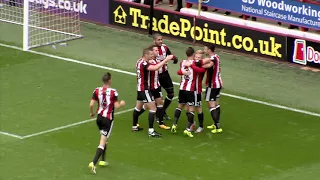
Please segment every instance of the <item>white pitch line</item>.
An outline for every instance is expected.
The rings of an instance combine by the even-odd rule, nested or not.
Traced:
[[[22,136],[21,136],[14,134],[2,131],[0,131],[0,134],[12,137],[20,139],[22,139]]]
[[[90,119],[82,121],[75,123],[70,124],[68,125],[62,126],[55,128],[47,130],[32,134],[20,137],[22,138],[20,139],[25,139],[41,135],[56,131],[64,129],[75,126],[82,124],[83,124],[96,120],[96,118],[91,118],[93,119]],[[134,108],[130,109],[129,109],[122,111],[120,111],[113,114],[116,115],[117,115],[132,111],[133,111]]]
[[[133,75],[131,76],[136,76],[136,73],[133,73],[131,72],[118,69],[104,66],[90,63],[85,62],[69,58],[62,57],[54,55],[41,52],[31,50],[27,51],[27,52],[40,55],[57,59],[61,60],[75,63],[97,68],[104,69],[120,73],[124,74]],[[8,45],[0,43],[0,47],[1,46],[18,50],[21,50],[22,52],[22,48],[15,46]]]
[[[320,117],[320,114],[318,113],[307,111],[290,107],[285,106],[277,104],[270,103],[258,100],[248,98],[231,94],[225,93],[221,93],[222,95],[238,99],[242,100],[256,103],[277,108],[287,110],[304,114],[313,116]]]
[[[86,120],[71,124],[63,126],[62,126],[55,128],[47,130],[32,134],[28,135],[22,136],[21,139],[24,139],[36,136],[45,134],[56,131],[64,129],[75,126],[83,124],[96,120],[96,118],[94,118]],[[122,111],[114,113],[114,115],[117,115],[132,111],[135,109],[133,108],[131,109],[129,109]],[[178,99],[178,97],[174,97],[173,100]]]

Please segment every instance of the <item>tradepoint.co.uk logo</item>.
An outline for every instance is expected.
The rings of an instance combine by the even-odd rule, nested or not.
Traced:
[[[66,10],[71,11],[78,12],[82,14],[87,14],[87,4],[84,3],[83,0],[76,2],[75,0],[71,1],[73,0],[29,0],[29,2],[38,4],[42,4],[43,5],[45,9],[52,8],[57,8]]]
[[[235,34],[232,30],[233,28],[221,25],[222,29],[219,28],[212,23],[204,21],[199,21],[198,25],[194,25],[193,18],[181,15],[176,15],[165,13],[156,13],[152,20],[153,26],[153,31],[173,36],[179,38],[194,40],[218,45],[236,50],[240,50],[243,51],[281,59],[283,58],[284,51],[283,50],[283,46],[281,42],[281,38],[272,35],[264,36],[263,39],[251,37],[245,33]],[[112,9],[113,16],[112,23],[130,28],[137,28],[143,30],[147,30],[149,26],[150,21],[147,9],[142,7],[122,4],[116,4]]]
[[[125,26],[126,22],[126,19],[127,15],[125,11],[122,6],[118,6],[114,11],[113,13],[114,15],[114,21],[115,23],[124,24]]]
[[[307,44],[306,40],[299,39],[295,39],[294,44],[293,60],[294,63],[302,64],[303,65],[307,65],[307,62],[313,63],[320,64],[320,55],[319,51],[315,50],[314,47],[311,46],[307,46]]]

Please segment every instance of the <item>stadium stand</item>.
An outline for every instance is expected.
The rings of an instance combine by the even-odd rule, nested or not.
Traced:
[[[269,24],[276,24],[285,28],[294,29],[299,29],[302,31],[308,31],[312,33],[316,33],[319,34],[320,30],[309,30],[308,28],[300,27],[294,25],[288,24],[286,24],[282,22],[277,22],[273,20],[265,19],[260,19],[256,17],[252,17],[245,15],[237,13],[220,10],[213,7],[210,7],[202,6],[201,10],[210,12],[215,13],[222,14],[226,16],[230,16],[237,17],[247,20],[251,19],[253,21],[257,21]],[[174,6],[166,0],[164,1],[158,1],[158,3],[156,3],[157,1],[155,0],[155,3],[156,7],[171,10],[180,11],[180,9],[184,7],[183,4],[187,8],[192,8],[196,9],[198,7],[195,5],[193,5],[189,3],[186,3],[185,0],[177,0],[173,2],[175,6]],[[320,6],[320,0],[296,0],[306,3],[316,4]],[[144,0],[147,1],[150,3],[150,0]],[[136,1],[140,1],[142,0],[138,0]],[[290,1],[292,0],[288,0],[286,1]],[[182,5],[178,4],[182,3]]]

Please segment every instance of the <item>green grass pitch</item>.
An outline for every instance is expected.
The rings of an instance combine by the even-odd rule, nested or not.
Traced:
[[[320,176],[320,153],[319,137],[320,117],[290,111],[225,96],[220,97],[222,110],[221,121],[224,130],[223,134],[215,135],[206,130],[192,138],[185,137],[182,133],[186,123],[186,115],[182,113],[177,134],[172,134],[168,131],[157,130],[165,135],[159,139],[148,138],[147,131],[131,133],[132,114],[130,110],[134,107],[136,95],[136,76],[71,62],[63,61],[59,59],[0,46],[0,132],[0,180],[59,180],[112,179],[117,180],[128,179],[203,180],[207,179],[236,180],[292,180],[299,179],[314,180]],[[319,113],[320,107],[318,95],[320,78],[319,74],[300,70],[218,51],[222,60],[222,76],[225,86],[224,92]],[[36,49],[36,51],[123,70],[129,72],[134,72],[134,64],[141,54],[141,49],[152,42],[147,36],[85,24],[81,27],[86,38],[70,42],[68,47],[59,47],[55,49],[44,47]],[[99,140],[99,134],[94,121],[85,121],[90,119],[88,105],[94,88],[100,85],[100,76],[107,71],[113,74],[113,87],[118,90],[120,99],[126,100],[127,105],[119,110],[115,116],[115,124],[108,147],[107,156],[110,166],[103,168],[98,167],[96,176],[90,174],[87,165],[92,159]],[[165,41],[173,52],[183,59],[185,50],[188,45],[175,42]],[[9,34],[7,37],[0,36],[0,43],[19,46],[21,37]],[[20,28],[13,25],[1,24],[0,33],[18,32]],[[170,64],[170,72],[175,82],[179,82],[179,78],[175,73],[179,66]],[[205,126],[213,122],[204,104]],[[173,101],[167,113],[172,117],[178,101]],[[140,123],[143,127],[147,126],[146,112],[140,119]],[[4,131],[18,136],[12,137],[3,134]],[[42,134],[34,134],[48,130],[53,130]],[[69,124],[80,123],[69,127]],[[173,121],[167,121],[168,126]],[[179,92],[176,86],[175,93]]]

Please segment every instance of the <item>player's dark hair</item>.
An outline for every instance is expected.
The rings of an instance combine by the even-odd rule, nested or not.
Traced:
[[[162,38],[162,35],[158,33],[155,33],[153,36],[153,40],[157,40],[156,39],[161,36]]]
[[[215,50],[215,46],[216,45],[212,44],[207,46],[209,50],[210,49],[213,53]]]
[[[186,51],[187,58],[188,57],[192,57],[190,56],[194,55],[195,51],[194,52],[194,48],[190,47],[188,47]]]
[[[108,82],[111,78],[111,74],[109,72],[105,73],[102,77],[102,82],[104,83],[108,83]]]

